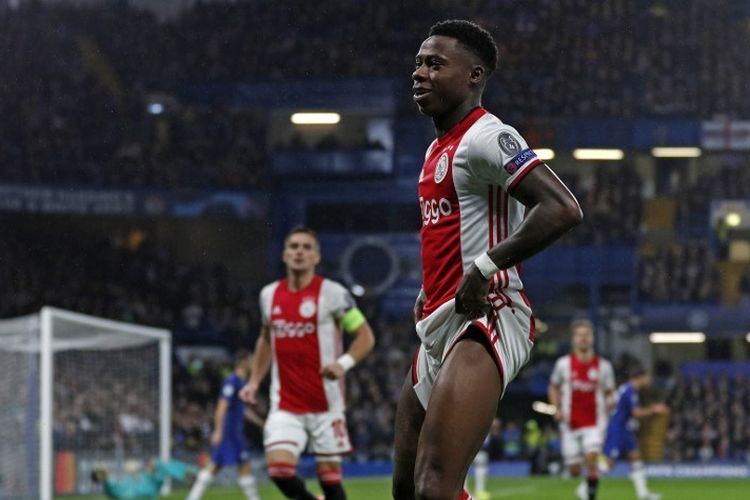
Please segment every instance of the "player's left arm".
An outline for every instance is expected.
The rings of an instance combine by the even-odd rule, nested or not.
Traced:
[[[340,316],[339,323],[342,330],[352,335],[354,338],[347,352],[339,357],[336,361],[325,366],[321,369],[321,373],[325,378],[334,380],[343,377],[346,372],[363,359],[373,350],[375,343],[375,337],[364,315],[351,298],[346,291],[345,296],[345,303],[348,305]]]
[[[606,410],[609,414],[614,409],[617,403],[615,388],[615,381],[614,370],[610,362],[606,360],[603,361],[602,385],[604,393]]]
[[[666,404],[662,403],[656,403],[646,406],[640,406],[632,408],[632,416],[637,419],[642,419],[653,415],[662,414],[667,414],[670,412],[669,408]]]
[[[218,401],[214,414],[214,430],[211,437],[211,446],[218,446],[221,442],[223,438],[224,424],[224,419],[230,402],[225,397],[221,397]]]
[[[583,215],[577,200],[557,176],[545,164],[540,163],[525,174],[509,194],[521,202],[527,209],[526,217],[516,231],[492,248],[477,261],[486,256],[497,271],[509,268],[532,256],[548,246],[582,221]],[[478,317],[484,313],[488,305],[486,300],[489,276],[485,277],[475,263],[468,270],[456,293],[456,311],[461,314],[468,314],[473,317]]]

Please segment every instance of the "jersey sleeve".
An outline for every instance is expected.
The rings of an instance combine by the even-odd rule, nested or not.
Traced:
[[[261,320],[262,325],[267,326],[270,321],[271,305],[273,298],[273,288],[270,286],[265,286],[261,291],[259,297],[259,305]]]
[[[560,385],[564,382],[563,367],[563,358],[557,360],[554,367],[550,377],[550,384],[555,385]]]
[[[631,412],[632,410],[640,407],[640,403],[639,396],[638,392],[633,388],[631,388],[631,391],[629,397],[629,401],[628,401]]]
[[[226,400],[231,400],[234,395],[237,391],[235,385],[231,379],[226,379],[223,384],[220,393],[220,398]]]
[[[615,383],[614,370],[611,363],[605,359],[602,364],[602,370],[601,379],[602,389],[606,392],[613,391],[615,388]]]
[[[514,188],[528,172],[541,163],[536,154],[528,145],[521,135],[512,127],[499,122],[489,124],[481,128],[473,138],[469,145],[469,165],[472,172],[480,181],[495,185],[501,185],[507,192],[511,192]]]
[[[366,320],[364,316],[357,306],[355,301],[351,294],[346,288],[339,284],[334,282],[329,282],[330,286],[326,298],[332,315],[336,321],[344,331],[351,333],[361,326]]]

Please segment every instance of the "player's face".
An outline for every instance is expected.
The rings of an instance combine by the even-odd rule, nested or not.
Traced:
[[[318,243],[314,237],[305,233],[294,233],[287,238],[282,257],[283,262],[286,264],[287,268],[293,271],[298,272],[312,271],[320,260],[320,255]]]
[[[593,332],[590,327],[583,325],[579,325],[574,328],[572,334],[572,342],[575,350],[580,351],[589,351],[593,346]]]
[[[432,117],[440,116],[450,111],[472,97],[472,93],[476,83],[472,78],[472,72],[475,68],[473,56],[454,38],[437,35],[428,38],[423,42],[415,59],[415,69],[412,76],[413,82],[413,99],[422,113]]]

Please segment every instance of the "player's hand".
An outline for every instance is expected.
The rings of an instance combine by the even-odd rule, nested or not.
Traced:
[[[456,313],[465,315],[471,319],[476,319],[490,313],[491,307],[487,300],[487,296],[489,293],[489,281],[483,277],[476,266],[473,263],[458,287],[455,298]]]
[[[413,318],[415,324],[421,320],[423,316],[423,309],[425,302],[424,294],[420,291],[415,302],[413,309]]]
[[[657,403],[653,405],[652,406],[652,412],[655,414],[667,414],[671,413],[669,408],[666,404],[662,403]]]
[[[256,403],[256,396],[258,388],[258,384],[249,382],[239,391],[239,396],[241,400],[247,403],[254,404]]]
[[[221,431],[217,430],[216,430],[212,433],[211,437],[210,442],[213,447],[217,446],[221,443],[223,436]]]
[[[557,409],[554,414],[553,417],[556,422],[561,423],[564,421],[564,417],[562,412],[558,409]]]
[[[333,362],[325,366],[321,369],[320,374],[325,378],[331,380],[336,380],[341,378],[344,376],[345,372],[344,368],[337,362]]]

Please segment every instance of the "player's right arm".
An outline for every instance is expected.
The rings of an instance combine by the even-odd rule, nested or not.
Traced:
[[[247,383],[240,392],[240,398],[247,403],[256,404],[256,393],[261,382],[269,370],[272,359],[272,353],[270,335],[270,329],[266,323],[261,328],[260,334],[255,346],[250,377]]]
[[[550,383],[548,387],[548,399],[551,405],[555,407],[554,419],[559,422],[562,421],[563,417],[561,409],[561,390],[559,385]]]
[[[548,385],[548,397],[549,403],[555,407],[554,419],[560,423],[563,419],[563,415],[561,405],[562,396],[561,395],[561,387],[563,379],[561,362],[559,360],[556,363],[550,378],[550,381]]]

